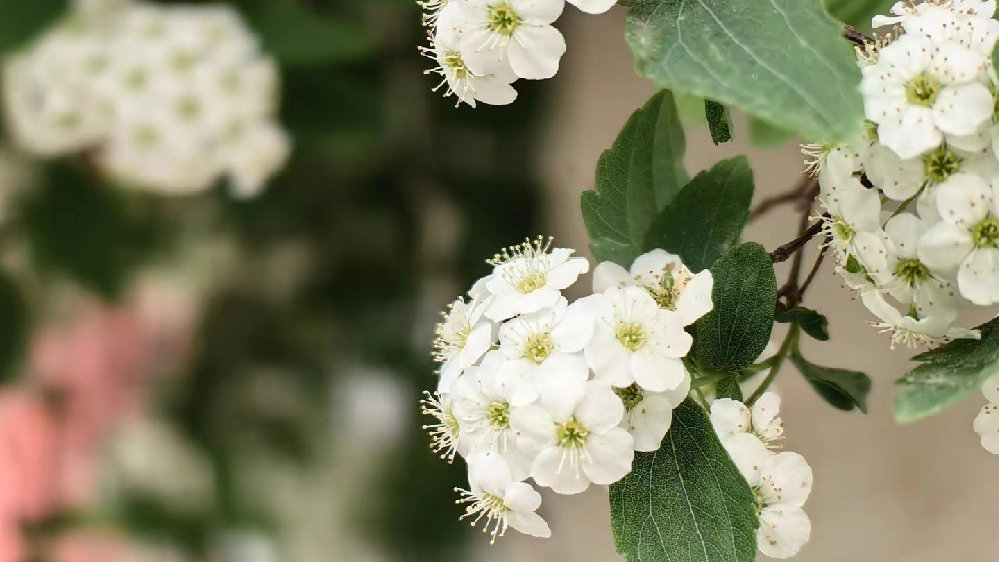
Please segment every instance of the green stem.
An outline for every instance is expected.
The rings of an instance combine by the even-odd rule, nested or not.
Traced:
[[[920,196],[924,189],[922,186],[914,195],[902,202],[892,214],[891,213],[890,219],[900,214],[906,210],[912,202],[916,200]]]
[[[793,345],[797,344],[799,332],[799,328],[797,324],[792,323],[784,340],[774,358],[773,366],[765,379],[760,385],[745,402],[748,407],[753,405],[756,400],[767,390],[779,372]]]

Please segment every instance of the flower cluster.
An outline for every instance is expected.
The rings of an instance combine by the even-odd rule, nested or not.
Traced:
[[[973,0],[941,0],[912,5],[899,2],[892,9],[894,16],[874,18],[873,25],[899,24],[897,36],[882,38],[858,52],[863,75],[861,87],[868,121],[859,139],[836,147],[814,147],[826,238],[838,261],[838,271],[880,321],[872,325],[891,334],[892,344],[936,344],[956,338],[978,337],[976,332],[952,326],[960,309],[973,305],[992,306],[998,302],[998,246],[997,77],[990,60],[997,41],[998,23],[993,17],[996,2]]]
[[[766,556],[774,558],[788,558],[795,555],[809,539],[812,525],[802,508],[811,491],[813,479],[812,470],[801,455],[788,451],[776,452],[783,437],[783,423],[779,415],[780,397],[774,392],[764,392],[750,407],[738,401],[726,398],[715,400],[711,406],[711,421],[722,443],[754,492],[759,523],[757,534],[757,549]]]
[[[980,437],[983,448],[994,454],[1000,454],[1000,413],[998,413],[998,395],[1000,395],[1000,383],[996,374],[981,383],[981,391],[987,400],[987,404],[983,406],[973,423],[973,429]]]
[[[629,270],[608,262],[598,265],[593,276],[594,293],[570,304],[562,293],[590,268],[586,260],[541,238],[507,249],[490,260],[493,272],[475,283],[467,296],[452,303],[438,327],[433,358],[440,363],[438,390],[424,401],[424,412],[437,420],[429,427],[433,448],[449,461],[459,454],[469,463],[469,490],[460,490],[467,517],[483,521],[494,539],[509,527],[534,536],[550,536],[548,525],[535,513],[542,498],[526,479],[561,494],[577,494],[594,484],[610,485],[630,473],[635,451],[656,451],[671,424],[672,410],[687,396],[691,381],[682,361],[693,341],[684,328],[712,309],[712,273],[692,274],[676,256],[659,249],[638,257]]]
[[[77,9],[23,51],[5,59],[3,71],[3,98],[10,132],[15,142],[26,151],[42,156],[82,153],[93,156],[96,163],[108,176],[125,184],[170,193],[184,193],[208,189],[221,175],[227,176],[236,195],[253,196],[286,160],[290,144],[283,130],[274,121],[278,77],[275,62],[260,53],[256,39],[229,6],[163,6],[158,4],[121,2],[97,10],[88,2],[77,2]]]
[[[425,0],[419,3],[424,11],[424,22],[428,29],[429,46],[420,50],[438,66],[426,72],[439,75],[442,80],[435,90],[444,89],[446,97],[455,94],[458,105],[463,102],[475,107],[477,101],[492,105],[505,105],[513,102],[517,94],[512,85],[518,78],[534,80],[552,78],[558,70],[559,62],[566,49],[566,43],[560,32],[552,25],[563,11],[566,0]],[[604,13],[615,4],[617,0],[568,0],[582,11],[593,14]]]

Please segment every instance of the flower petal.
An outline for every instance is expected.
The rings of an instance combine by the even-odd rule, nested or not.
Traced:
[[[592,287],[593,293],[602,293],[607,289],[613,287],[621,288],[627,286],[634,285],[634,281],[627,270],[621,266],[613,262],[605,261],[596,266],[593,273]]]
[[[985,306],[991,305],[1000,301],[1000,273],[998,273],[998,255],[997,248],[987,247],[974,249],[963,262],[959,268],[957,278],[959,290],[962,295],[974,304]]]
[[[560,59],[566,49],[566,43],[561,33],[550,25],[535,26],[521,25],[513,35],[507,49],[507,53],[512,70],[521,78],[530,79],[549,79],[557,73]]]
[[[800,508],[786,505],[767,506],[761,511],[760,522],[757,532],[757,546],[761,553],[772,558],[788,558],[794,556],[810,538],[811,532],[811,523],[804,511]]]
[[[634,457],[633,438],[628,432],[619,427],[614,427],[604,434],[591,434],[588,438],[585,446],[587,453],[583,460],[581,468],[588,478],[596,484],[609,485],[619,480],[631,471]]]

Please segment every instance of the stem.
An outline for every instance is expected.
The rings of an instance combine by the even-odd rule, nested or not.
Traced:
[[[819,254],[805,280],[799,289],[798,293],[799,301],[800,302],[806,290],[810,285],[815,277],[824,258],[829,246],[828,244],[824,244],[821,248]]]
[[[764,199],[754,208],[750,212],[748,216],[748,222],[751,222],[770,211],[774,208],[783,204],[790,203],[802,198],[810,186],[813,179],[809,176],[803,176],[801,180],[790,190],[780,194]]]
[[[874,42],[874,40],[858,32],[854,26],[847,25],[844,30],[843,36],[856,45],[863,47]]]
[[[798,341],[799,328],[795,323],[791,323],[786,337],[774,358],[774,363],[768,375],[760,385],[745,402],[748,407],[752,406],[755,402],[769,387],[775,379],[791,348]]]
[[[780,263],[785,261],[793,255],[810,240],[822,231],[823,225],[822,221],[813,224],[801,235],[797,238],[781,246],[773,251],[770,255],[772,263]],[[809,215],[806,215],[807,220]]]

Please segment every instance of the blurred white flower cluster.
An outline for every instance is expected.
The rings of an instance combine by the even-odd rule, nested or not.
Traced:
[[[423,8],[430,46],[420,48],[424,54],[438,65],[427,73],[439,74],[443,80],[435,89],[445,88],[445,97],[454,94],[458,104],[465,102],[474,108],[477,101],[492,105],[505,105],[513,102],[517,94],[512,85],[518,78],[534,80],[551,78],[557,73],[560,60],[566,49],[566,43],[561,33],[552,25],[560,16],[567,1],[586,13],[595,14],[607,12],[617,0],[424,0],[417,3]]]
[[[812,489],[813,475],[810,467],[802,456],[793,452],[774,452],[780,448],[784,429],[779,413],[780,398],[775,392],[764,392],[750,407],[738,401],[726,398],[715,400],[711,406],[711,421],[722,443],[749,484],[754,493],[759,524],[757,531],[757,549],[766,556],[774,558],[788,558],[794,556],[810,538],[812,524],[802,508]]]
[[[186,193],[207,189],[222,175],[227,176],[236,195],[254,196],[287,159],[289,138],[275,121],[278,75],[275,62],[261,53],[256,39],[232,9],[227,5],[169,6],[140,2],[90,2],[82,0],[70,14],[25,49],[5,59],[2,80],[4,106],[11,135],[18,146],[41,157],[85,152],[109,177],[128,185],[169,193]]]
[[[898,24],[899,33],[858,50],[863,76],[861,87],[868,121],[860,139],[837,147],[814,147],[827,239],[838,261],[838,271],[880,321],[872,325],[891,334],[892,344],[931,345],[957,338],[978,337],[977,332],[952,326],[960,309],[973,305],[995,306],[998,301],[998,253],[997,73],[990,60],[999,35],[994,2],[975,0],[936,0],[914,5],[900,2],[892,8],[893,16],[873,18],[873,26]]]
[[[684,328],[712,309],[712,275],[707,271],[692,275],[678,257],[659,249],[637,258],[629,271],[607,261],[595,269],[593,294],[569,303],[562,293],[590,268],[586,258],[572,257],[573,249],[551,248],[551,240],[538,239],[507,249],[492,259],[493,273],[477,281],[469,292],[470,299],[460,298],[450,306],[437,330],[434,357],[441,364],[438,390],[424,401],[424,413],[433,416],[432,447],[450,461],[459,454],[468,462],[470,489],[461,491],[467,514],[496,537],[510,527],[529,535],[550,536],[548,525],[535,513],[542,498],[526,479],[563,495],[584,492],[591,484],[610,485],[630,473],[635,451],[657,451],[671,423],[672,411],[688,394],[691,380],[682,362],[693,341]]]
[[[987,400],[987,404],[983,406],[979,413],[974,420],[973,429],[980,437],[983,448],[994,454],[1000,454],[1000,412],[998,412],[998,397],[1000,397],[1000,377],[994,375],[982,382],[981,391]]]

